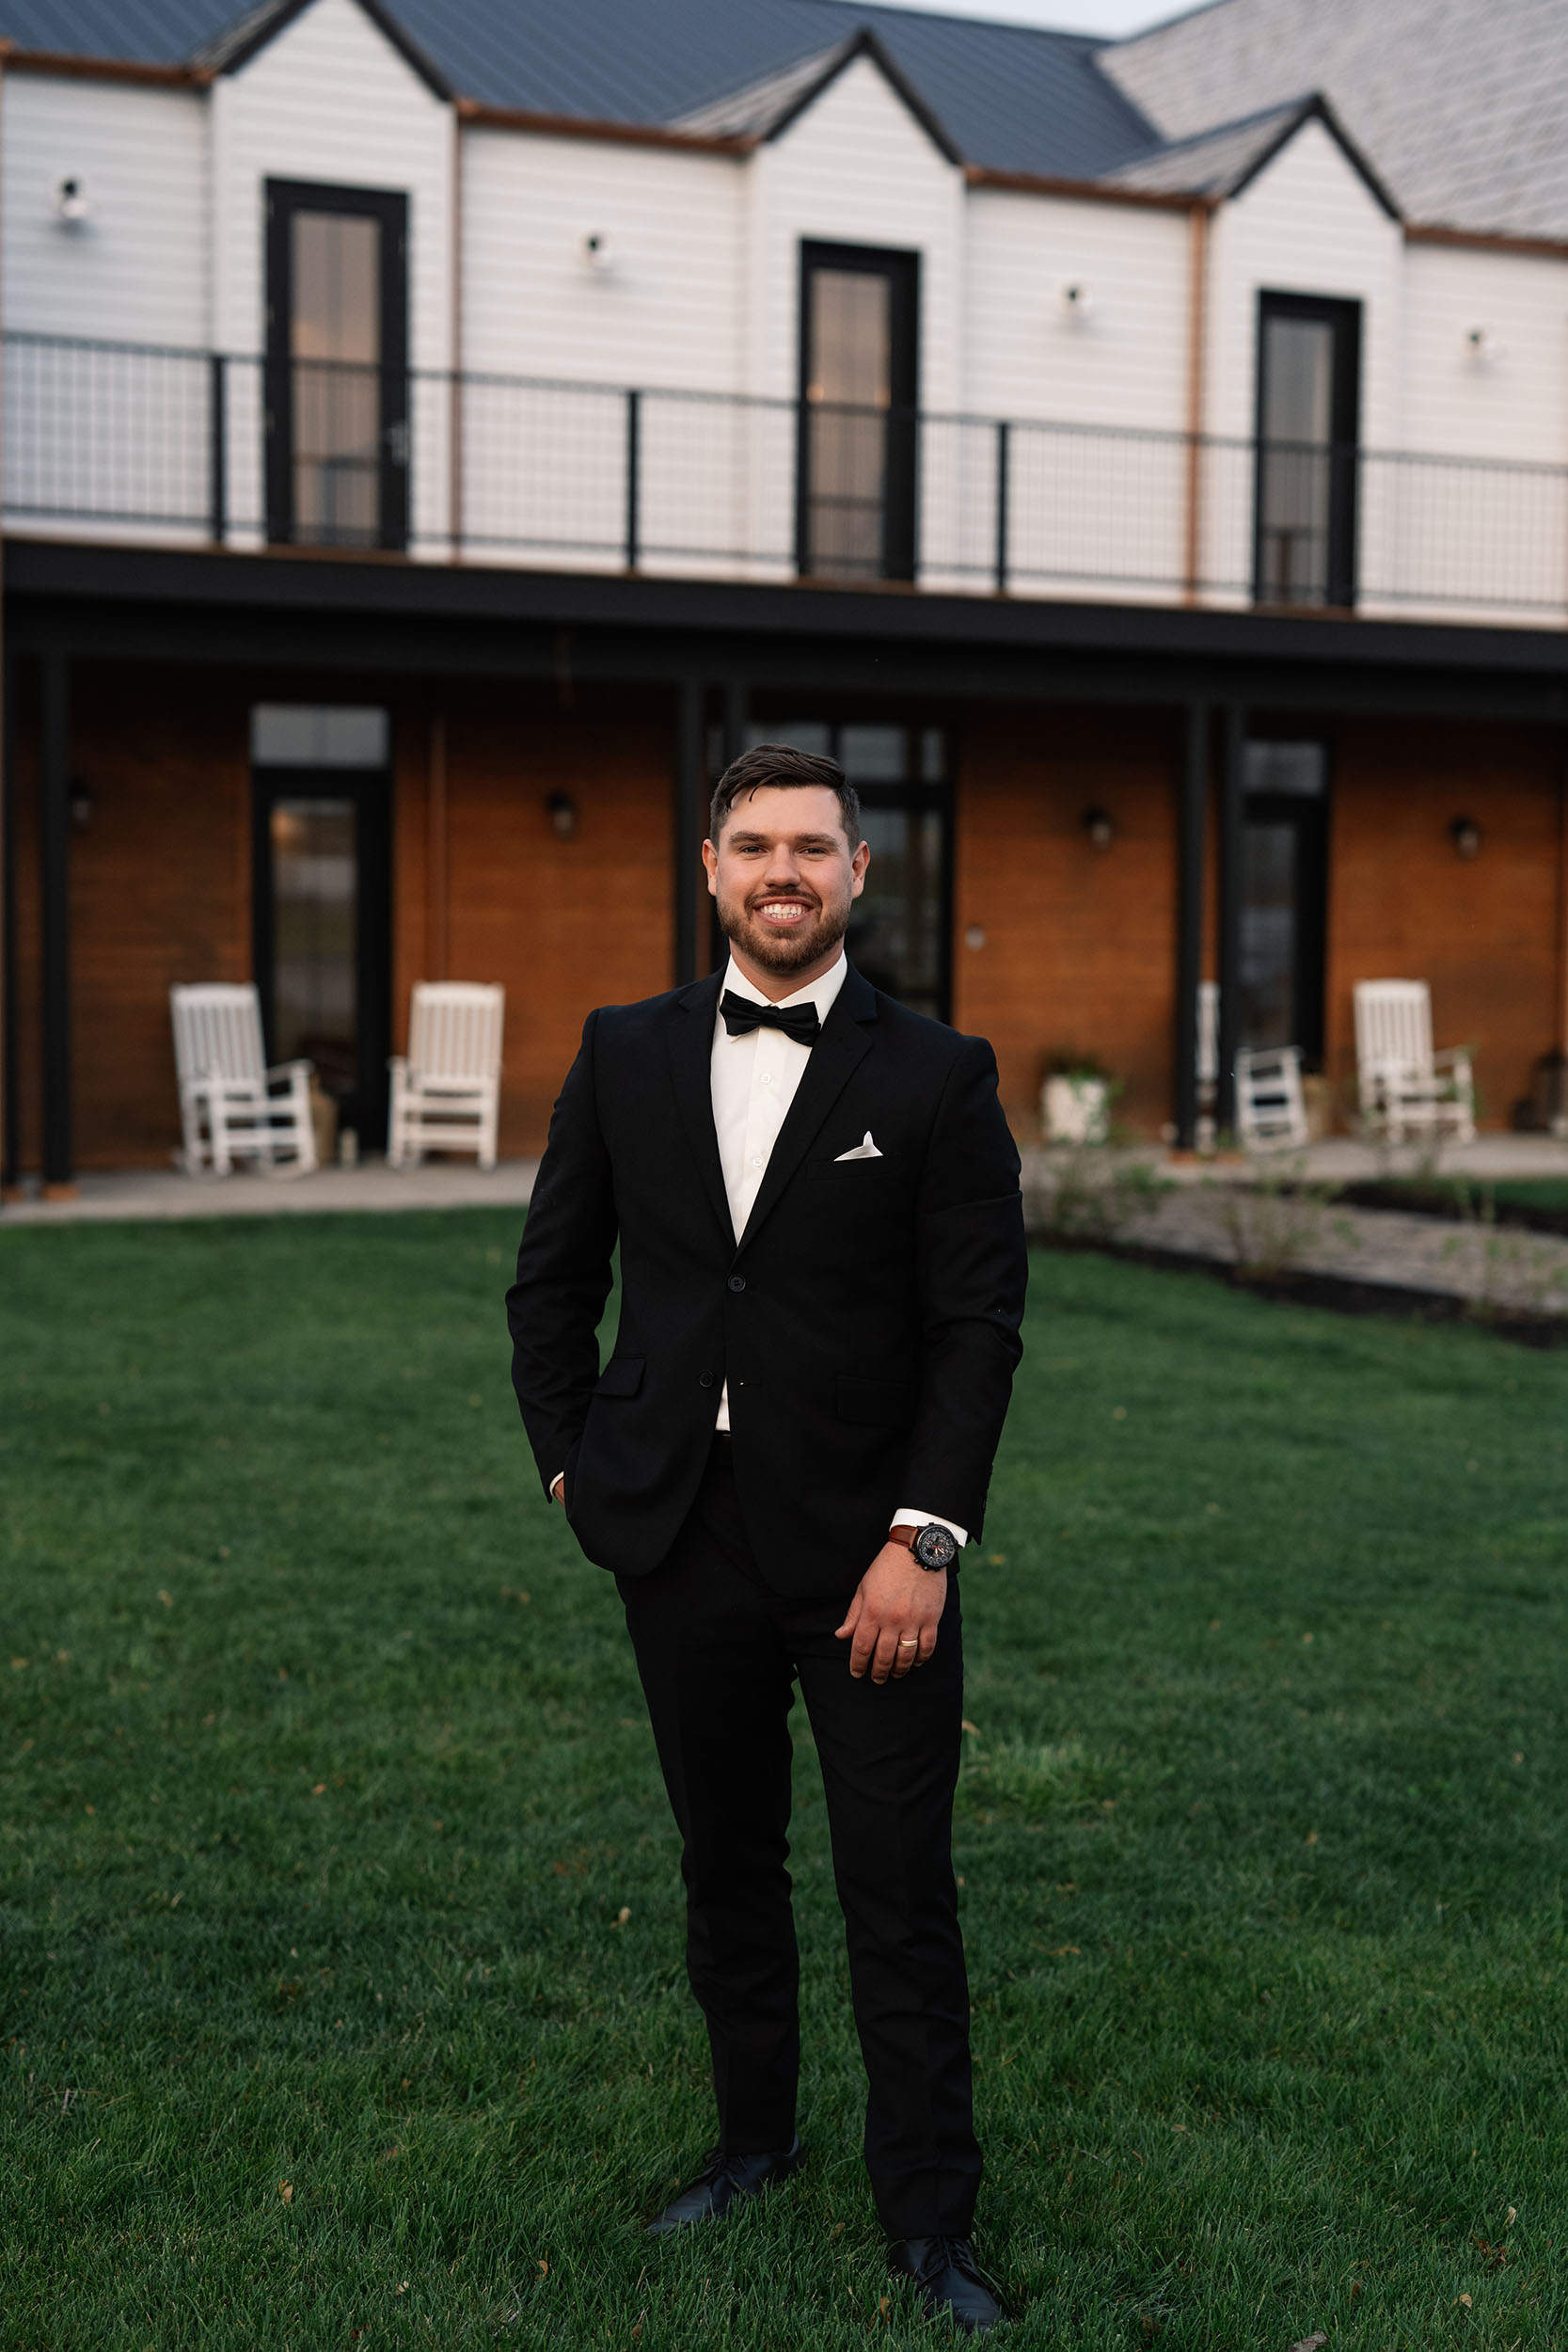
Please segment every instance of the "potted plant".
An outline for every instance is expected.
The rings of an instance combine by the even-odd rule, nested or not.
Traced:
[[[1109,1073],[1094,1054],[1064,1049],[1048,1057],[1042,1093],[1042,1119],[1047,1140],[1054,1143],[1102,1144],[1108,1139],[1113,1084]]]

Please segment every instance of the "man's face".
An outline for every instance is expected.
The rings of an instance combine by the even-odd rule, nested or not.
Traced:
[[[802,983],[831,963],[847,930],[852,901],[862,892],[870,851],[863,841],[850,851],[836,794],[825,786],[762,787],[740,796],[731,809],[718,839],[703,845],[710,894],[716,898],[721,925],[741,960],[776,977],[800,976]]]

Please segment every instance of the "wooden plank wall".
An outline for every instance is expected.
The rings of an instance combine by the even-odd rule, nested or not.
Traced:
[[[421,977],[501,980],[509,991],[501,1149],[536,1152],[588,1009],[665,989],[672,981],[673,697],[658,691],[477,681],[444,690],[415,680],[394,695],[394,1036],[404,1041],[409,989]],[[1170,1116],[1179,723],[1171,713],[1015,705],[960,713],[955,889],[955,1021],[996,1044],[1005,1106],[1022,1140],[1037,1136],[1041,1066],[1053,1050],[1093,1051],[1122,1082],[1119,1116],[1151,1137]],[[1339,720],[1329,728],[1333,765],[1328,941],[1327,1063],[1347,1109],[1354,1089],[1353,981],[1369,976],[1426,977],[1439,1041],[1475,1045],[1487,1125],[1506,1124],[1539,1056],[1560,1041],[1564,871],[1562,750],[1548,730]],[[166,1163],[179,1137],[166,993],[174,980],[250,976],[249,707],[256,699],[317,700],[321,680],[81,665],[73,685],[72,770],[92,794],[91,822],[71,835],[76,1136],[82,1168]],[[36,742],[32,681],[24,668],[18,701],[18,1003],[24,1166],[38,1159]],[[1109,850],[1095,852],[1081,824],[1088,807],[1105,807],[1117,828]],[[1458,859],[1448,828],[1462,814],[1481,826],[1481,856]],[[334,676],[334,700],[385,700],[385,683]],[[578,818],[571,838],[556,834],[546,803],[566,792]]]
[[[1354,1099],[1354,981],[1368,977],[1426,978],[1431,985],[1435,1042],[1475,1048],[1482,1124],[1506,1127],[1516,1103],[1529,1093],[1533,1062],[1562,1041],[1559,959],[1563,825],[1563,747],[1552,730],[1482,724],[1359,720],[1338,722],[1331,731],[1332,784],[1325,1057],[1343,1116]],[[1480,854],[1469,862],[1457,856],[1448,828],[1458,817],[1472,817],[1482,831]]]

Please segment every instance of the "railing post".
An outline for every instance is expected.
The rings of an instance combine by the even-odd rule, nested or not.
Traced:
[[[210,537],[214,545],[223,547],[227,533],[227,355],[214,352],[209,354]]]
[[[995,525],[994,588],[999,596],[1006,593],[1008,582],[1010,426],[1007,421],[998,421],[996,428],[995,474]]]
[[[640,485],[641,392],[633,388],[626,392],[625,562],[627,571],[636,571],[640,560]]]

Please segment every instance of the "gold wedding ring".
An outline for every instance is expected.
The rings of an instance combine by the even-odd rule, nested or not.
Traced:
[[[898,1643],[898,1646],[918,1646],[918,1637],[902,1637]]]

